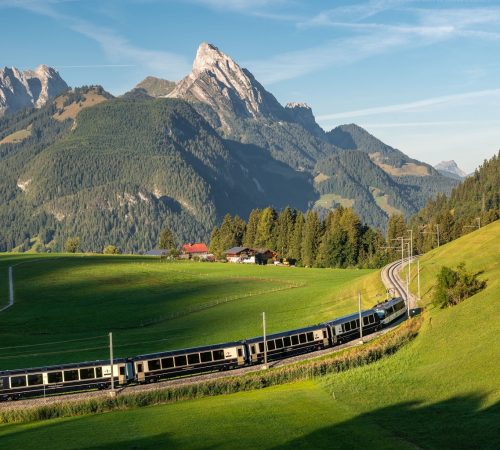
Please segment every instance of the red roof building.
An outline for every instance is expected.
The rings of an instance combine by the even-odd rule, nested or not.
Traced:
[[[208,249],[205,243],[187,243],[182,245],[182,253],[185,254],[192,256],[199,256],[208,254]]]

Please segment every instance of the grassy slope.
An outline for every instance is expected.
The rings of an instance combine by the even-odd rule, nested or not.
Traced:
[[[28,448],[36,441],[39,449],[49,444],[53,448],[82,448],[94,445],[112,449],[111,444],[124,448],[149,448],[168,444],[170,448],[236,448],[274,448],[282,446],[297,448],[482,448],[499,448],[500,400],[498,366],[500,359],[500,347],[498,343],[499,296],[498,292],[499,266],[498,265],[500,221],[434,251],[422,258],[422,266],[463,259],[472,267],[484,270],[483,276],[489,280],[487,289],[452,309],[441,310],[431,309],[420,334],[416,340],[393,356],[372,365],[327,377],[315,383],[303,383],[227,396],[82,418],[24,425],[0,426],[0,437],[6,448]],[[425,275],[423,285],[428,291],[433,276]],[[56,432],[61,443],[52,442]],[[93,429],[93,436],[89,438],[85,432]]]
[[[362,280],[366,307],[372,305],[381,289],[377,273],[373,271],[357,270],[305,269],[296,268],[197,263],[166,263],[152,258],[89,256],[72,257],[48,256],[5,255],[0,258],[0,303],[7,301],[7,266],[16,261],[28,261],[14,269],[16,305],[3,313],[0,328],[1,347],[37,344],[56,341],[91,338],[95,339],[62,344],[57,347],[42,346],[0,350],[0,367],[23,367],[41,364],[107,357],[106,332],[114,331],[115,351],[119,357],[143,352],[214,343],[250,337],[261,333],[260,313],[266,310],[270,332],[308,325],[356,310],[356,293],[351,284],[355,280]]]

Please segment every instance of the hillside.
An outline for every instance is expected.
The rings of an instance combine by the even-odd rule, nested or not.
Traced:
[[[500,225],[499,221],[422,256],[424,303],[428,302],[429,291],[437,268],[443,264],[455,264],[464,258],[471,269],[484,271],[480,278],[489,280],[486,289],[455,307],[443,310],[430,308],[424,315],[425,320],[418,336],[395,354],[374,363],[318,379],[248,392],[187,401],[141,409],[134,409],[71,419],[61,419],[22,425],[0,425],[0,437],[5,448],[38,448],[49,445],[53,448],[81,448],[89,445],[88,429],[92,428],[92,446],[111,448],[155,447],[169,444],[169,448],[331,448],[333,442],[341,448],[408,449],[495,449],[499,447],[498,421],[500,416],[500,392],[498,388],[498,362],[500,358],[500,348],[497,344],[500,292],[499,240]],[[56,431],[60,439],[54,444],[52,437]]]
[[[111,242],[128,251],[147,250],[155,246],[159,231],[166,225],[173,230],[180,241],[205,238],[223,213],[247,215],[252,208],[272,203],[283,208],[292,198],[300,208],[305,209],[309,200],[315,195],[307,176],[296,172],[275,160],[263,149],[224,140],[185,102],[171,99],[144,99],[140,100],[112,99],[81,110],[74,123],[65,111],[67,120],[60,122],[59,115],[50,110],[44,120],[47,128],[63,127],[67,131],[41,143],[32,154],[29,139],[21,146],[11,145],[12,151],[3,156],[9,173],[3,181],[6,201],[0,209],[0,222],[4,227],[0,249],[8,249],[20,244],[19,237],[30,231],[29,235],[49,236],[47,243],[55,239],[61,245],[65,236],[80,235],[86,250],[101,251],[104,245]],[[18,225],[13,229],[6,218],[12,215],[15,204],[14,222]],[[281,189],[288,184],[286,192]]]
[[[437,245],[436,233],[439,227],[440,243],[446,243],[500,218],[500,152],[489,160],[484,162],[475,172],[454,188],[449,196],[440,195],[435,199],[429,201],[426,206],[409,220],[409,225],[415,230],[425,231],[422,233],[415,233],[416,239],[416,247],[419,252],[426,252]]]

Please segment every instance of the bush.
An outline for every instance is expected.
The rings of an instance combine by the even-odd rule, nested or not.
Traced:
[[[77,253],[80,249],[80,238],[78,237],[71,237],[67,239],[67,240],[64,247],[66,252],[71,253]]]
[[[442,308],[455,305],[485,288],[486,282],[477,278],[480,273],[475,274],[468,272],[465,268],[465,263],[463,262],[458,265],[456,270],[443,266],[437,276],[437,285],[434,294],[433,303]]]
[[[116,246],[112,245],[106,245],[103,250],[103,254],[114,254],[112,255],[120,254],[120,250]]]

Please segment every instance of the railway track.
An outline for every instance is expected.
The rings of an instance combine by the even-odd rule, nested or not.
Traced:
[[[396,296],[402,297],[409,306],[410,310],[416,309],[416,298],[410,292],[407,296],[406,282],[401,279],[399,273],[411,260],[413,261],[417,258],[413,257],[414,258],[405,258],[402,260],[398,260],[391,263],[384,267],[381,272],[381,277],[384,284],[387,289],[394,289]]]

